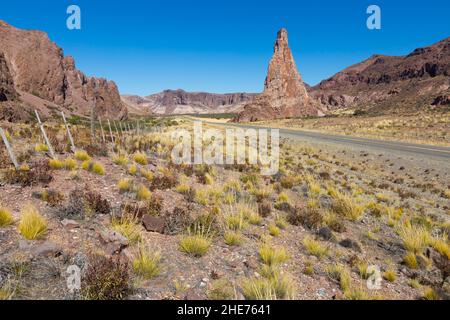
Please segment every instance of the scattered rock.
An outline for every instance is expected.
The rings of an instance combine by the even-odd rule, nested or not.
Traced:
[[[120,254],[124,248],[125,249],[129,244],[129,243],[128,239],[119,233],[114,231],[112,231],[104,230],[99,233],[99,237],[100,241],[105,245],[104,249],[107,254],[112,255]]]
[[[318,234],[321,238],[327,241],[333,240],[334,239],[334,235],[332,231],[329,227],[323,227],[319,229]]]
[[[142,223],[145,229],[150,232],[164,233],[165,225],[165,219],[148,215],[144,215],[142,218]]]
[[[348,238],[343,240],[338,244],[346,248],[352,249],[358,252],[362,252],[362,250],[361,245],[356,241]]]
[[[46,241],[44,242],[31,248],[30,252],[33,256],[37,257],[38,256],[50,256],[54,257],[62,253],[62,248],[56,244],[50,241]]]
[[[72,229],[79,228],[80,226],[81,225],[77,222],[73,220],[68,219],[64,219],[61,223],[65,228]]]

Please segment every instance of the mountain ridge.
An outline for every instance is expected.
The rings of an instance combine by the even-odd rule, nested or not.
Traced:
[[[75,61],[72,56],[65,56],[63,50],[48,37],[47,33],[41,31],[18,29],[0,20],[0,52],[4,65],[0,70],[0,77],[8,78],[8,73],[16,94],[1,102],[0,109],[0,120],[27,120],[36,108],[45,117],[55,114],[55,110],[64,111],[69,115],[89,115],[95,99],[96,113],[100,116],[115,119],[127,118],[127,110],[121,101],[116,83],[103,78],[89,77],[76,68]],[[0,83],[1,87],[6,88],[5,84]]]

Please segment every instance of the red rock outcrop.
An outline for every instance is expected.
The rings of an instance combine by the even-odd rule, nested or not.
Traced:
[[[5,58],[3,53],[1,51],[0,53],[0,102],[8,101],[11,100],[15,100],[17,97],[17,93],[14,87],[14,83]]]
[[[114,119],[127,117],[127,111],[121,100],[117,87],[114,82],[85,76],[82,72],[76,69],[74,59],[70,57],[64,57],[62,49],[50,40],[46,33],[33,30],[20,30],[0,20],[0,50],[3,54],[11,74],[15,89],[19,92],[23,92],[36,97],[72,114],[85,115],[89,114],[95,95],[96,99],[97,112],[100,116]],[[33,102],[37,99],[29,99],[23,103],[24,108],[34,109]]]
[[[428,108],[448,106],[448,101],[446,97],[450,96],[450,38],[447,38],[431,46],[417,49],[405,56],[395,56],[375,55],[364,61],[348,68],[310,89],[310,95],[318,100],[322,105],[330,110],[345,108],[357,109],[372,114],[397,113],[401,114],[419,111]]]
[[[298,71],[291,51],[288,44],[288,35],[287,30],[281,29],[278,33],[274,49],[274,53],[269,65],[267,77],[265,81],[264,92],[256,97],[253,101],[244,106],[244,110],[233,120],[239,122],[253,121],[308,116],[318,116],[322,114],[314,100],[309,97],[305,86]]]

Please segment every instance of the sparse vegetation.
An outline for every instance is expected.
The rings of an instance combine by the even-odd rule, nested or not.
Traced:
[[[13,217],[11,211],[5,207],[4,207],[0,205],[0,227],[5,227],[13,223]]]
[[[304,247],[307,251],[310,254],[315,256],[319,258],[321,258],[327,255],[328,255],[328,248],[318,241],[313,239],[312,237],[306,237],[302,242]]]
[[[147,157],[144,153],[140,152],[136,152],[133,156],[133,160],[137,163],[141,165],[147,165],[148,161],[147,162]]]
[[[87,161],[91,159],[87,152],[82,150],[77,150],[74,155],[77,160],[82,161],[82,162]]]
[[[225,279],[220,279],[213,282],[212,282],[211,286],[208,290],[207,295],[209,300],[234,300],[236,296],[236,291],[233,285],[229,280]]]
[[[269,244],[262,244],[259,250],[259,255],[263,263],[270,266],[281,264],[287,261],[289,257],[288,256],[286,249],[283,247],[274,247]]]
[[[140,245],[138,250],[137,255],[133,262],[133,268],[135,273],[142,277],[146,279],[151,279],[158,275],[161,271],[161,255],[159,251],[152,250],[144,245]]]
[[[192,256],[196,257],[200,257],[205,255],[212,243],[210,231],[210,223],[206,226],[202,224],[197,224],[188,230],[188,234],[181,237],[179,245],[181,251]]]
[[[113,218],[111,222],[112,228],[115,231],[121,234],[128,239],[130,243],[134,244],[138,243],[141,239],[141,228],[136,219],[128,216],[124,216],[120,218]]]
[[[33,240],[40,239],[44,237],[47,231],[47,222],[45,219],[34,206],[30,205],[26,205],[21,212],[21,218],[18,227],[19,231],[25,239],[29,240]]]
[[[89,300],[122,300],[126,298],[129,293],[131,288],[130,281],[129,267],[126,261],[117,257],[108,258],[100,255],[96,255],[91,257],[86,271],[83,278],[81,294],[84,299]]]
[[[224,239],[226,244],[230,246],[237,246],[241,245],[243,241],[243,237],[242,234],[236,231],[226,231],[224,234]]]
[[[64,162],[58,159],[50,159],[49,162],[50,169],[51,168],[55,170],[59,170],[64,168]]]
[[[149,131],[157,123],[171,123],[172,119],[148,117],[143,132],[116,136],[115,142],[101,143],[97,133],[95,141],[90,138],[90,128],[81,123],[72,127],[77,150],[72,156],[64,127],[47,122],[48,135],[59,159],[49,159],[48,147],[39,148],[39,127],[24,125],[25,129],[8,129],[20,168],[13,168],[5,148],[0,147],[0,201],[14,209],[14,213],[0,205],[1,244],[14,254],[22,253],[17,239],[48,240],[64,247],[68,244],[78,252],[61,260],[42,256],[45,266],[32,266],[49,285],[50,298],[63,298],[50,275],[61,270],[60,262],[85,266],[80,294],[83,299],[125,299],[134,288],[138,298],[150,288],[152,298],[186,299],[198,294],[209,299],[277,299],[359,299],[410,298],[439,299],[447,284],[441,286],[449,257],[448,186],[440,168],[430,168],[409,166],[411,159],[398,159],[389,155],[335,148],[318,148],[316,144],[280,138],[280,171],[274,176],[262,176],[258,166],[247,164],[221,166],[176,164],[171,161],[170,153],[174,143],[170,138],[170,127],[158,127],[156,134]],[[24,267],[8,259],[15,256],[9,255],[0,264],[0,291],[0,299],[41,298],[46,294],[35,278],[31,279],[28,264]],[[363,288],[371,275],[371,263],[382,266],[383,290],[374,292]],[[307,286],[317,281],[335,283],[319,283],[325,292],[304,288],[298,293],[295,285]],[[17,204],[30,200],[34,205],[31,216],[25,207],[19,214]],[[31,290],[23,293],[20,278],[27,277]],[[190,129],[189,119],[178,120],[177,128]],[[48,244],[43,241],[32,241],[32,249]],[[164,284],[166,264],[172,282]],[[92,274],[91,263],[100,274]]]

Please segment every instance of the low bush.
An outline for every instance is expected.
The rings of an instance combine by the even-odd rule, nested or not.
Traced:
[[[108,258],[100,255],[96,255],[91,257],[83,277],[81,293],[82,297],[87,300],[122,300],[127,297],[131,289],[129,267],[127,261],[118,257],[112,257]]]

